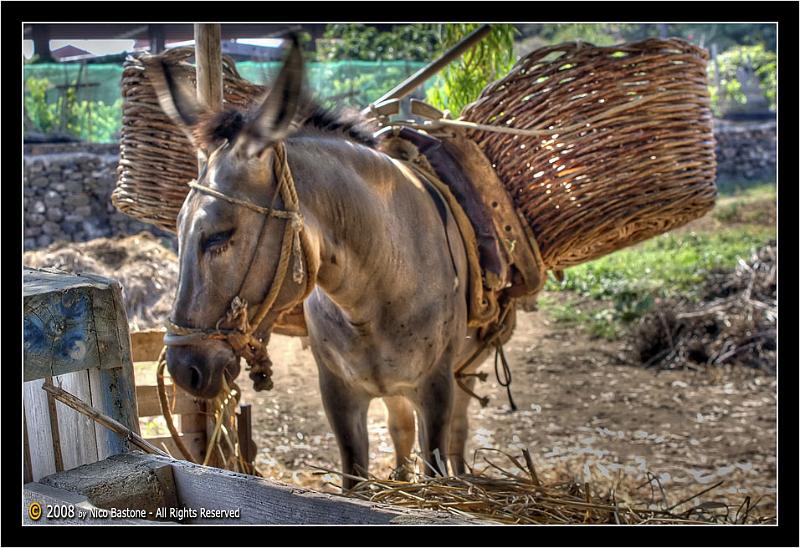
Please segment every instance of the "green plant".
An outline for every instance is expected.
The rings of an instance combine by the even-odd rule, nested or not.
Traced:
[[[66,133],[84,141],[106,143],[114,141],[122,123],[122,98],[109,105],[101,101],[78,100],[75,88],[68,88],[54,101],[48,100],[47,93],[52,87],[46,78],[29,78],[24,82],[27,89],[24,101],[24,109],[26,130],[45,134]]]
[[[327,27],[322,40],[317,41],[317,60],[322,61],[337,61],[343,59],[377,61],[405,60],[412,61],[429,61],[439,50],[439,40],[436,25],[424,24],[398,25],[391,31],[383,32],[372,26],[360,24],[332,24]]]
[[[742,84],[739,79],[742,71],[746,72],[752,70],[757,78],[771,109],[775,110],[777,87],[777,60],[775,52],[767,50],[762,43],[750,46],[736,46],[718,55],[716,62],[708,63],[709,79],[709,87],[712,103],[712,108],[716,114],[720,114],[725,100],[741,104],[746,104],[747,99],[742,90]],[[717,80],[716,69],[719,65],[719,88],[716,84]]]
[[[24,112],[26,123],[29,127],[43,133],[49,133],[57,129],[58,119],[54,106],[48,103],[47,98],[47,92],[51,86],[49,80],[40,78],[28,78],[25,82],[25,86],[27,92],[24,98]]]
[[[514,48],[514,38],[517,31],[512,25],[492,25],[491,32],[457,60],[451,63],[436,79],[432,87],[427,91],[427,100],[434,106],[443,110],[449,110],[453,117],[457,117],[465,106],[477,99],[483,89],[490,83],[506,75],[515,63]],[[451,47],[478,28],[479,24],[441,24],[440,35],[441,47],[443,51]]]
[[[545,302],[543,308],[558,321],[569,321],[584,325],[594,335],[612,339],[622,333],[624,325],[639,318],[651,308],[657,299],[680,295],[690,298],[697,297],[694,293],[710,271],[719,268],[732,268],[740,258],[749,256],[752,251],[775,236],[774,226],[751,225],[727,228],[713,233],[667,233],[630,248],[624,249],[596,260],[569,269],[563,282],[547,281],[546,290],[552,292],[566,292],[601,305],[600,309],[592,309],[591,303],[578,309],[568,302],[561,305]]]
[[[94,142],[113,142],[121,126],[122,98],[110,105],[100,101],[78,100],[75,88],[68,87],[55,101],[48,100],[47,93],[52,87],[48,79],[30,77],[25,82],[27,92],[24,98],[24,110],[26,130],[39,132],[44,134],[65,133],[85,141]]]

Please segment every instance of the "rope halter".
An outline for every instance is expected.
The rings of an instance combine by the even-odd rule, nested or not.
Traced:
[[[278,187],[285,209],[281,210],[259,206],[247,200],[233,197],[194,181],[189,182],[190,188],[203,193],[255,211],[266,216],[286,220],[277,270],[265,297],[252,317],[249,316],[248,303],[238,295],[233,298],[225,315],[219,319],[213,329],[205,329],[182,326],[169,319],[166,323],[167,332],[164,339],[165,346],[180,346],[194,344],[206,340],[220,340],[230,345],[237,358],[244,358],[250,368],[250,377],[253,381],[255,390],[270,390],[273,386],[271,378],[271,361],[268,356],[266,344],[255,336],[256,331],[273,307],[287,276],[290,260],[293,259],[292,279],[296,284],[306,283],[302,296],[284,309],[289,309],[306,298],[314,286],[313,277],[307,273],[308,256],[302,242],[303,218],[300,212],[296,187],[288,164],[284,142],[280,142],[274,146],[274,164]]]

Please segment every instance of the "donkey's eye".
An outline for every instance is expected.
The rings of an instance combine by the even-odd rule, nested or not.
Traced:
[[[228,244],[236,229],[231,229],[229,230],[215,233],[204,239],[202,246],[203,252],[216,251],[221,249]]]

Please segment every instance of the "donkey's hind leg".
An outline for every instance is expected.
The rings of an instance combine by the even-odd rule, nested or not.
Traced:
[[[367,413],[371,396],[359,388],[347,384],[320,364],[318,368],[321,394],[324,408],[330,425],[337,440],[339,448],[343,473],[352,476],[366,477],[368,470],[368,446]],[[352,488],[359,480],[344,476],[342,485],[345,490]]]
[[[410,457],[415,439],[415,419],[413,406],[402,395],[382,398],[387,409],[388,419],[388,428],[394,445],[396,458],[396,467],[395,478],[401,481],[410,481],[413,470],[413,466]]]
[[[459,387],[455,388],[453,411],[450,425],[449,438],[449,447],[448,456],[455,475],[463,475],[465,472],[465,457],[464,453],[469,430],[469,422],[467,412],[472,396]],[[476,377],[467,377],[463,382],[469,390],[474,391]]]
[[[420,417],[419,426],[419,442],[423,459],[435,469],[433,471],[425,464],[425,473],[429,475],[435,472],[445,476],[448,472],[447,467],[448,439],[454,392],[454,378],[450,367],[439,367],[434,373],[419,383],[415,392],[414,402]],[[434,455],[436,449],[441,457],[437,460]]]

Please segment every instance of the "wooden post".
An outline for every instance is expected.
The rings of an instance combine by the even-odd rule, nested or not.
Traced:
[[[54,62],[51,52],[49,42],[49,25],[33,24],[32,28],[34,51],[33,53],[38,56],[38,62]]]
[[[223,101],[223,88],[221,42],[221,29],[219,24],[194,24],[195,49],[197,84],[197,98],[203,107],[214,110],[221,109]],[[206,422],[206,438],[210,440],[215,426],[209,403],[205,407],[208,414]],[[202,154],[198,151],[198,173],[202,170],[203,158]],[[205,151],[210,155],[212,150]]]
[[[112,280],[88,274],[72,275],[53,270],[24,268],[24,315],[24,400],[26,432],[30,462],[30,476],[35,481],[60,469],[66,470],[130,449],[127,436],[110,432],[88,420],[73,409],[48,400],[47,394],[40,389],[45,379],[65,389],[138,434],[139,430],[127,320],[120,285]]]
[[[148,25],[148,30],[150,46],[150,53],[155,54],[163,52],[165,48],[165,38],[163,25],[158,24]]]
[[[237,417],[237,423],[238,441],[240,449],[240,453],[247,465],[251,467],[255,465],[257,447],[252,439],[252,429],[251,404],[243,404],[238,407],[240,407],[240,411]]]
[[[223,90],[221,40],[221,29],[219,24],[194,24],[195,47],[197,90],[197,98],[202,106],[211,110],[220,110],[223,102]],[[203,158],[198,157],[198,167],[202,169]],[[213,151],[209,150],[209,154]]]
[[[711,44],[711,53],[714,66],[714,84],[717,89],[717,102],[718,108],[722,104],[724,92],[721,86],[721,79],[719,62],[718,57],[718,50],[716,42]]]

